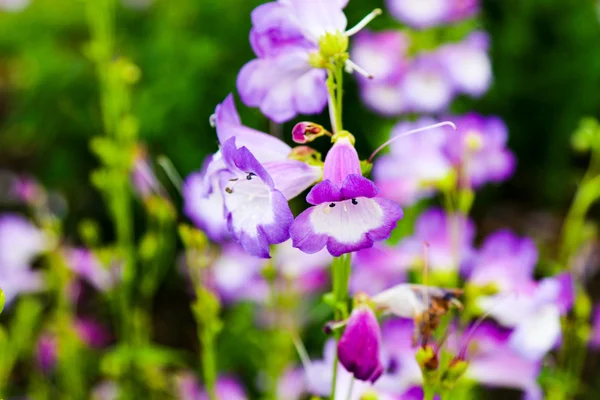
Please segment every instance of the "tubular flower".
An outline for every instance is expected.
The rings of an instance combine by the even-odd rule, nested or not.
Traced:
[[[288,228],[293,217],[287,202],[322,178],[322,167],[295,159],[293,149],[278,138],[242,125],[231,94],[223,102],[218,105],[211,119],[216,128],[221,149],[210,158],[201,172],[190,175],[186,180],[183,190],[185,212],[212,240],[223,241],[230,237],[241,243],[245,250],[254,256],[269,257],[269,244],[281,243],[289,238]]]
[[[227,168],[219,172],[221,187],[225,192],[223,196],[228,226],[233,236],[248,253],[260,257],[269,257],[269,245],[284,242],[289,236],[288,230],[293,220],[293,216],[284,195],[275,188],[273,180],[269,174],[246,147],[236,148],[235,138],[230,138],[222,147],[223,158]]]
[[[324,168],[324,180],[313,187],[307,196],[307,201],[313,205],[299,215],[291,226],[290,233],[294,246],[307,253],[314,253],[325,247],[333,256],[337,256],[362,249],[371,247],[374,242],[387,239],[398,221],[404,213],[398,204],[390,200],[377,197],[378,189],[373,182],[361,175],[360,161],[351,141],[351,135],[347,133],[338,138],[326,157]]]
[[[381,335],[379,325],[373,310],[366,304],[361,304],[354,308],[348,320],[344,333],[338,343],[338,355],[340,362],[348,372],[352,373],[356,379],[373,383],[380,377],[383,372],[383,367],[379,358]]]
[[[355,33],[363,24],[346,32],[347,20],[343,10],[348,0],[278,0],[261,5],[252,12],[251,17],[253,26],[250,35],[250,42],[257,58],[249,62],[240,70],[237,80],[237,87],[242,99],[247,106],[258,107],[268,118],[280,123],[291,119],[298,114],[313,114],[321,112],[327,103],[327,89],[325,81],[328,56],[338,56],[347,59],[347,37]]]

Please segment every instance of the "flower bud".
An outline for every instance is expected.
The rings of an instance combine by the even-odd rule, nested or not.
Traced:
[[[330,133],[322,126],[318,124],[310,122],[300,122],[293,127],[292,133],[293,141],[300,144],[304,144],[312,141],[319,137]]]
[[[383,367],[379,359],[380,333],[379,325],[375,315],[371,308],[365,304],[361,304],[353,310],[348,320],[345,331],[340,340],[337,348],[339,360],[346,370],[353,374],[356,379],[373,383],[380,377],[383,372]]]
[[[357,153],[353,145],[353,138],[351,134],[347,133],[347,135],[337,134],[337,139],[332,147],[327,154],[324,164],[324,180],[328,179],[337,186],[341,187],[347,176],[352,174],[361,175],[361,164]]]

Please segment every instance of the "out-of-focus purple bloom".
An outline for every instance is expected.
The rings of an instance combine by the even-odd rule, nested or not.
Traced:
[[[153,194],[163,194],[164,190],[158,180],[152,167],[146,151],[142,146],[137,149],[131,176],[132,186],[138,196],[144,199]]]
[[[387,239],[403,213],[399,205],[393,201],[377,197],[379,190],[374,183],[362,176],[358,156],[348,137],[338,139],[327,154],[324,167],[324,180],[312,188],[307,197],[307,201],[313,205],[299,215],[291,226],[290,233],[294,246],[307,253],[315,253],[326,247],[330,254],[335,256],[371,247],[374,242]]]
[[[30,269],[30,265],[38,255],[50,247],[51,241],[43,232],[26,219],[16,214],[2,214],[0,218],[0,287],[4,292],[6,304],[10,304],[18,294],[40,290],[43,286],[43,280],[39,272]]]
[[[186,372],[179,375],[176,379],[178,397],[177,398],[181,400],[208,400],[209,398],[207,393],[200,385],[195,375],[190,372]],[[231,377],[219,377],[216,383],[215,390],[216,394],[219,399],[236,400],[247,400],[247,397],[243,388],[237,380]]]
[[[222,299],[226,303],[243,300],[262,301],[268,299],[269,289],[268,283],[264,279],[261,274],[263,262],[259,259],[245,252],[238,244],[230,243],[222,246],[221,254],[213,263],[211,267],[212,273],[212,283]]]
[[[67,250],[66,255],[67,266],[81,278],[98,290],[104,292],[112,289],[119,280],[120,273],[119,268],[115,266],[110,268],[104,266],[92,251],[82,248],[74,248]]]
[[[520,306],[527,309],[526,314],[516,327],[510,338],[510,345],[517,353],[530,360],[541,360],[547,352],[551,350],[559,343],[562,334],[560,318],[570,310],[574,300],[574,291],[572,277],[566,273],[553,277],[544,279],[540,282],[530,303],[526,301]]]
[[[378,380],[383,372],[383,367],[379,359],[381,335],[378,321],[372,309],[367,305],[362,304],[354,308],[348,320],[343,334],[338,343],[337,349],[340,362],[348,372],[352,373],[356,379],[373,383]]]
[[[439,50],[442,60],[457,91],[466,93],[472,96],[477,97],[485,93],[488,89],[492,80],[492,74],[491,63],[488,55],[489,39],[488,35],[480,30],[471,34],[463,41],[459,43],[444,46]]]
[[[434,113],[446,110],[455,94],[455,89],[451,78],[439,54],[435,53],[424,53],[417,56],[413,61],[410,68],[406,73],[402,81],[402,90],[407,110],[415,112]]]
[[[103,325],[93,320],[84,318],[80,318],[75,321],[75,328],[81,340],[89,346],[93,348],[101,348],[107,346],[110,342],[112,338],[108,330]]]
[[[305,378],[305,374],[303,370],[298,368],[290,368],[283,374],[278,383],[277,396],[277,400],[300,400],[307,390],[307,386]]]
[[[394,142],[390,146],[390,153],[379,157],[373,165],[373,174],[377,185],[381,190],[382,197],[392,199],[403,205],[410,205],[421,199],[433,195],[439,182],[445,179],[452,171],[452,166],[444,153],[445,142],[452,138],[446,138],[447,134],[442,127],[420,134],[410,135]],[[392,131],[392,137],[414,129],[421,128],[438,122],[429,118],[422,118],[415,122],[399,122]]]
[[[477,328],[470,338],[470,349],[467,353],[466,360],[469,364],[465,377],[476,381],[486,386],[510,388],[522,390],[527,400],[539,400],[543,398],[542,391],[537,380],[541,367],[541,363],[524,358],[515,352],[509,345],[509,332],[496,327],[492,324],[486,323]]]
[[[422,372],[416,360],[417,349],[413,344],[413,339],[415,327],[412,319],[400,318],[386,320],[381,326],[383,347],[385,351],[385,361],[386,371],[381,380],[377,383],[379,387],[384,388],[393,393],[403,394],[406,398],[410,398],[411,387],[422,384]]]
[[[373,77],[371,82],[375,83],[384,82],[396,82],[409,67],[409,62],[406,54],[409,46],[409,39],[403,32],[397,31],[391,31],[373,32],[368,30],[364,30],[359,33],[354,40],[351,54],[354,61],[370,73]]]
[[[18,12],[23,10],[29,5],[31,0],[0,0],[0,9],[2,9],[9,12]]]
[[[28,205],[36,205],[41,203],[45,198],[46,193],[43,188],[36,179],[25,175],[19,175],[11,171],[0,169],[0,204],[19,204],[24,203]]]
[[[502,120],[497,117],[484,117],[475,113],[471,113],[466,115],[452,118],[458,130],[446,143],[446,151],[452,163],[461,170],[460,185],[477,188],[488,182],[500,182],[510,177],[514,171],[516,162],[514,155],[506,146],[508,134],[506,126]]]
[[[407,111],[407,103],[402,88],[403,79],[410,66],[410,61],[406,54],[409,43],[408,37],[401,32],[397,31],[371,32],[365,31],[356,36],[352,49],[352,58],[373,75],[373,79],[359,79],[361,89],[360,93],[362,99],[368,107],[385,115],[397,115]]]
[[[355,253],[352,263],[352,274],[350,278],[350,288],[352,293],[364,292],[371,296],[376,294],[392,286],[405,282],[406,280],[407,267],[409,262],[403,252],[399,251],[398,247],[393,247],[383,243],[376,243],[372,248],[364,249]]]
[[[449,23],[470,17],[478,12],[479,3],[478,0],[470,0],[466,1],[456,0],[387,0],[387,5],[391,15],[403,23],[415,28],[425,28],[437,25]]]
[[[92,390],[91,397],[92,400],[117,400],[119,393],[119,388],[117,384],[113,381],[104,381],[94,386]]]
[[[56,337],[52,334],[46,333],[42,334],[38,340],[36,347],[36,362],[39,369],[46,374],[48,374],[53,370],[57,360],[57,342]]]
[[[487,239],[483,246],[471,275],[470,283],[479,286],[493,283],[499,293],[491,296],[483,296],[478,299],[478,305],[504,326],[516,328],[510,336],[510,345],[519,355],[532,360],[539,360],[558,343],[561,335],[560,317],[568,312],[573,303],[574,293],[572,278],[567,273],[544,279],[538,283],[533,280],[533,270],[537,261],[537,250],[533,241],[527,238],[522,239],[507,231],[500,231]]]
[[[464,271],[468,270],[474,256],[473,242],[475,231],[473,224],[470,220],[460,214],[448,215],[442,209],[434,208],[423,213],[416,222],[414,235],[403,240],[399,245],[399,250],[407,257],[413,258],[411,264],[424,264],[424,245],[428,244],[427,252],[429,269],[433,272]]]
[[[326,70],[313,68],[309,62],[309,54],[319,52],[319,39],[326,34],[339,32],[343,34],[346,28],[347,20],[342,10],[345,5],[344,1],[315,0],[311,1],[293,0],[265,3],[252,12],[253,27],[250,34],[250,40],[253,49],[258,58],[250,61],[241,70],[237,79],[237,88],[244,103],[250,106],[259,107],[264,114],[276,122],[285,122],[299,113],[310,114],[321,112],[327,101],[327,91],[325,83]]]
[[[55,367],[58,359],[58,341],[54,333],[45,332],[40,336],[36,345],[35,357],[37,365],[44,374],[50,374]],[[106,346],[111,339],[110,335],[105,327],[94,321],[87,319],[77,319],[74,327],[82,343],[93,348],[100,348]]]
[[[328,268],[333,260],[332,256],[325,249],[313,254],[307,254],[294,247],[291,239],[277,246],[273,260],[274,267],[286,280],[290,281],[296,290],[302,294],[308,294],[313,293],[323,288],[327,284],[329,277]]]
[[[595,306],[592,317],[592,332],[589,343],[590,347],[596,349],[600,349],[600,306]]]

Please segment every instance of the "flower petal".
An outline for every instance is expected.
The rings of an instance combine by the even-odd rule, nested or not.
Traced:
[[[273,136],[242,125],[233,99],[233,95],[229,94],[223,102],[216,107],[215,112],[215,124],[220,144],[223,144],[232,137],[236,137],[236,143],[238,147],[247,147],[260,162],[265,162],[281,160],[287,158],[291,151],[291,147],[281,140]]]
[[[340,188],[331,182],[330,180],[326,179],[316,185],[312,188],[308,194],[306,199],[308,203],[314,205],[318,205],[327,202],[335,202],[343,200]]]
[[[338,356],[341,363],[347,371],[352,373],[356,379],[373,383],[380,377],[383,372],[383,367],[379,359],[380,337],[380,330],[379,325],[374,313],[368,306],[363,305],[354,309],[348,320],[344,333],[338,343]]]
[[[331,255],[337,256],[372,246],[375,240],[382,240],[387,238],[398,221],[402,216],[402,211],[399,205],[389,200],[377,198],[371,199],[362,197],[355,199],[321,204],[311,207],[299,215],[292,225],[290,232],[294,246],[308,253],[314,253],[326,246]]]
[[[264,167],[271,176],[274,182],[275,188],[283,193],[286,199],[290,200],[298,195],[311,186],[322,177],[322,169],[318,167],[309,165],[303,162],[296,160],[288,160],[266,163],[265,162]]]
[[[375,184],[370,180],[360,175],[356,174],[349,174],[345,179],[342,186],[341,191],[343,198],[350,199],[360,197],[365,197],[370,198],[374,197],[378,194],[379,190]]]

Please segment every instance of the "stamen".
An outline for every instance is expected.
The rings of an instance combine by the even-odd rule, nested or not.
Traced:
[[[331,208],[335,207],[336,204],[334,203],[330,203],[329,206]]]
[[[352,200],[352,204],[354,205],[358,205],[358,203],[356,199],[354,197]]]
[[[356,72],[362,75],[368,79],[373,79],[373,75],[352,61],[352,60],[348,59],[345,63],[346,71],[349,73]]]
[[[209,123],[212,128],[215,128],[216,124],[216,116],[215,114],[211,114],[209,118]]]
[[[382,14],[382,10],[380,8],[376,8],[370,13],[366,16],[353,27],[346,31],[345,35],[349,37],[352,36],[357,33],[364,28],[374,19],[378,16]]]
[[[246,177],[247,180],[252,180],[252,177],[256,176],[256,174],[252,172],[250,172]]]
[[[375,155],[387,146],[393,142],[401,138],[420,132],[441,127],[446,126],[451,126],[456,132],[457,128],[456,125],[449,121],[445,121],[439,123],[416,129],[405,132],[401,134],[395,136],[391,138],[376,149],[371,155],[367,161],[369,163],[371,163]]]

